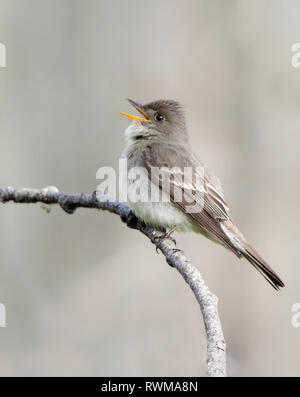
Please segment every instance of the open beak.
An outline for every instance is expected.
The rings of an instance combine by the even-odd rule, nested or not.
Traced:
[[[121,114],[133,120],[139,121],[142,122],[150,122],[151,120],[151,119],[143,110],[141,105],[132,100],[128,98],[127,97],[128,102],[140,113],[143,117],[131,115],[123,112],[121,112]]]

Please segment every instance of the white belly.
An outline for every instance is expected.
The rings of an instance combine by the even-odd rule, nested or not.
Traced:
[[[186,231],[191,229],[191,225],[188,219],[185,215],[170,204],[166,203],[151,203],[137,202],[135,203],[130,203],[131,208],[132,208],[137,216],[144,220],[145,223],[150,224],[157,228],[161,229],[162,228],[168,230],[177,225],[177,231]]]
[[[150,224],[157,228],[162,228],[168,230],[175,226],[178,231],[184,231],[191,230],[192,224],[187,216],[179,209],[174,206],[167,195],[163,193],[161,197],[158,187],[154,185],[147,179],[140,178],[138,179],[129,181],[128,186],[128,202],[130,206],[134,211],[137,216],[144,220],[145,223]],[[136,192],[143,192],[139,200],[137,199]]]

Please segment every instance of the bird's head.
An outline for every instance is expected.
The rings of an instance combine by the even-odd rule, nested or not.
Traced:
[[[148,140],[152,138],[156,140],[187,140],[187,132],[184,108],[177,102],[173,100],[157,100],[144,105],[142,105],[130,99],[127,99],[132,106],[140,113],[140,116],[136,116],[122,112],[123,115],[134,121],[126,131],[126,135],[130,138],[135,140],[146,139]]]

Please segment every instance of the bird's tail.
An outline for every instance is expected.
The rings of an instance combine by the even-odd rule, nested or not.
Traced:
[[[284,287],[284,283],[283,282],[279,277],[264,260],[249,244],[245,245],[245,250],[242,254],[262,275],[276,290],[278,290],[282,287]]]

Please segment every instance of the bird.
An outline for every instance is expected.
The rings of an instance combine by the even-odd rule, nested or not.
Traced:
[[[277,291],[285,285],[275,272],[247,241],[232,219],[229,208],[225,200],[222,186],[218,178],[211,173],[200,161],[194,153],[190,145],[184,107],[177,101],[164,99],[151,102],[143,105],[128,98],[128,102],[135,108],[139,115],[134,115],[123,112],[120,113],[130,119],[131,123],[125,131],[125,137],[126,145],[121,157],[126,161],[126,175],[120,178],[126,178],[127,200],[130,207],[136,216],[162,234],[162,238],[170,237],[174,230],[181,232],[191,231],[199,233],[230,250],[239,258],[245,257]]]

